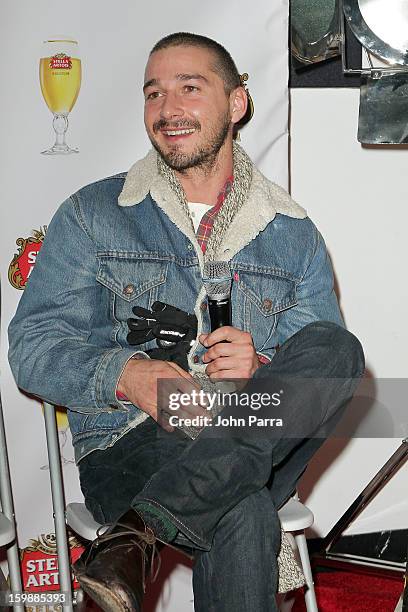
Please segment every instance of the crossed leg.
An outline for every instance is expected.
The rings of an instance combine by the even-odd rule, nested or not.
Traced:
[[[165,524],[171,523],[179,532],[175,542],[188,544],[196,550],[193,578],[196,611],[237,612],[247,610],[276,609],[274,599],[277,577],[276,557],[280,539],[280,528],[277,509],[291,494],[312,455],[323,442],[340,418],[346,404],[351,398],[364,369],[364,356],[358,340],[347,331],[331,323],[318,322],[308,325],[286,342],[270,364],[259,369],[251,383],[268,388],[272,380],[288,376],[320,381],[319,385],[310,385],[310,396],[296,385],[287,406],[287,417],[303,437],[248,437],[244,435],[215,439],[208,436],[205,429],[194,442],[181,435],[158,431],[158,426],[150,419],[127,434],[110,449],[93,452],[79,464],[81,483],[88,507],[99,522],[113,521],[131,506],[138,510],[160,539],[166,541]],[[270,492],[265,486],[271,481]]]

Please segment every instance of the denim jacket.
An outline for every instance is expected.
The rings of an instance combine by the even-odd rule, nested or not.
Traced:
[[[126,173],[110,177],[84,187],[65,201],[53,217],[35,266],[9,329],[11,369],[20,388],[51,403],[67,407],[77,462],[92,450],[106,448],[148,417],[137,406],[120,402],[116,396],[117,382],[127,362],[137,351],[126,343],[127,321],[135,305],[150,308],[156,299],[197,314],[198,333],[211,331],[202,277],[203,255],[196,238],[191,220],[185,213],[170,186],[157,171],[156,152],[152,151]],[[250,192],[228,229],[217,259],[229,261],[232,272],[232,324],[251,333],[257,353],[272,359],[279,345],[308,323],[321,319],[343,325],[333,287],[333,274],[323,239],[303,209],[295,203],[283,189],[272,183],[254,168]],[[196,341],[189,354],[190,371],[204,371],[205,365],[200,363],[204,348]],[[142,353],[156,345],[152,341],[140,346]]]

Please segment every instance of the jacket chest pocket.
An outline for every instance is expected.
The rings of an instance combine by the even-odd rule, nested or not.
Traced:
[[[110,293],[109,305],[111,318],[114,324],[113,333],[113,339],[117,340],[121,345],[127,345],[126,338],[128,332],[127,319],[134,316],[132,309],[135,305],[150,309],[153,303],[160,298],[160,289],[166,280],[168,263],[164,261],[138,260],[110,257],[100,257],[99,269],[97,276],[97,281],[106,287]],[[142,350],[148,345],[141,345]]]
[[[295,281],[278,275],[250,272],[238,272],[238,280],[235,284],[237,311],[234,317],[237,326],[251,334],[257,351],[261,351],[270,345],[271,338],[275,331],[280,312],[297,305]]]

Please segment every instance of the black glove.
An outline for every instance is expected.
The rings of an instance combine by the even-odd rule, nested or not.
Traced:
[[[131,310],[138,318],[128,318],[129,333],[126,339],[130,345],[138,345],[156,339],[159,348],[146,351],[152,358],[175,362],[188,372],[187,355],[197,334],[197,320],[196,316],[163,302],[155,301],[151,311],[141,307],[136,306]]]

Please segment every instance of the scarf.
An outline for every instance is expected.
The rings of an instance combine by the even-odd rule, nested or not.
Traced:
[[[234,178],[231,189],[227,194],[214,219],[210,234],[205,238],[207,248],[203,249],[205,261],[217,260],[217,254],[221,246],[226,231],[235,215],[247,198],[252,181],[253,163],[245,152],[235,141],[233,144],[233,174]],[[189,219],[193,228],[193,224],[184,191],[174,171],[166,163],[160,155],[157,155],[158,172],[167,180],[178,199],[182,208]]]

